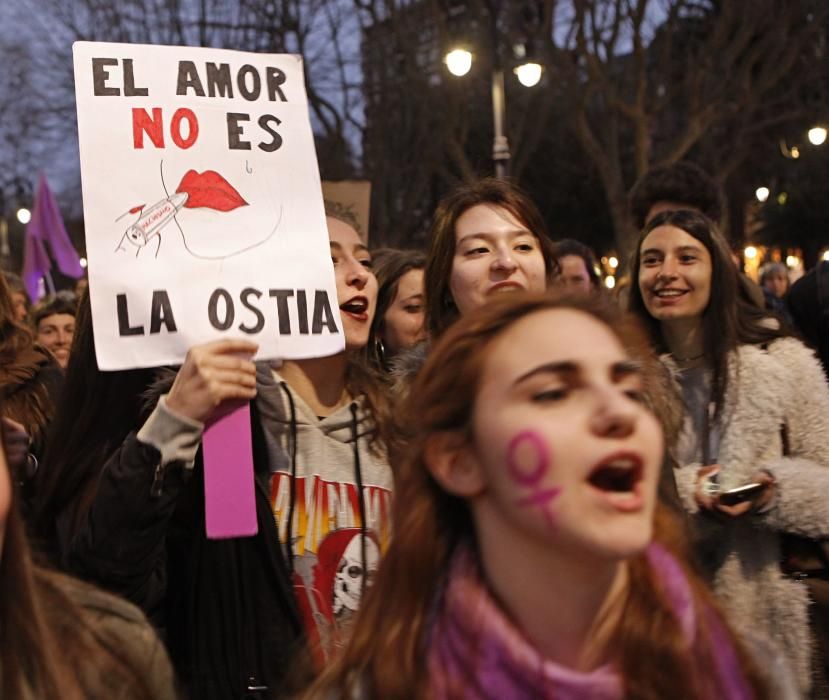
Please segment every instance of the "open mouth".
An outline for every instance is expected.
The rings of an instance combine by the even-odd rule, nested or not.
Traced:
[[[654,296],[660,299],[674,299],[686,294],[688,290],[674,289],[661,289],[653,292]]]
[[[591,472],[588,478],[589,483],[595,488],[603,492],[611,494],[629,494],[635,492],[637,486],[641,480],[643,471],[641,459],[637,456],[617,456],[602,463]]]
[[[366,314],[368,309],[368,299],[364,297],[354,297],[338,307],[343,311],[352,315],[358,316],[362,316]]]

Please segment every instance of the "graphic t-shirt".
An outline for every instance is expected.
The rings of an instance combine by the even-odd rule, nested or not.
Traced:
[[[296,394],[292,394],[296,415],[296,476],[290,540],[293,554],[294,588],[311,646],[320,662],[329,656],[333,649],[345,643],[352,620],[359,607],[365,587],[369,585],[390,537],[392,475],[384,456],[369,448],[371,426],[359,400],[356,437],[359,448],[359,469],[363,485],[364,523],[357,486],[357,468],[354,452],[355,429],[350,408],[346,406],[320,420]],[[288,521],[291,508],[291,467],[292,451],[289,407],[284,390],[273,381],[271,385],[260,383],[257,404],[261,414],[271,467],[270,500],[281,543],[287,548],[289,535]],[[363,524],[367,536],[361,537]]]

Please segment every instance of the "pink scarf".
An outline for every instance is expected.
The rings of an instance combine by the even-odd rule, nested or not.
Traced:
[[[475,556],[466,548],[457,551],[452,561],[447,585],[430,630],[427,664],[430,680],[430,697],[439,700],[462,698],[470,700],[554,700],[623,700],[624,694],[623,681],[612,665],[606,665],[589,672],[571,670],[544,658],[501,611],[482,581]],[[660,576],[684,634],[693,643],[696,623],[691,589],[678,563],[663,547],[653,544],[648,551],[648,560]],[[725,697],[735,700],[749,700],[752,696],[746,685],[734,650],[728,642],[720,625],[714,619],[711,631],[721,688],[726,691]]]

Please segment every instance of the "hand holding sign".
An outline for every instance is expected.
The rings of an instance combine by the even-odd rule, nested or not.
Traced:
[[[210,537],[234,537],[253,534],[257,528],[249,405],[256,393],[253,354],[259,352],[261,359],[322,357],[343,351],[344,344],[310,119],[301,56],[236,52],[210,48],[79,42],[73,47],[91,303],[98,367],[105,371],[183,363],[166,402],[171,411],[207,424],[203,440],[207,530]],[[254,342],[226,340],[239,332]]]
[[[167,406],[171,411],[203,423],[214,420],[238,408],[240,404],[253,399],[256,394],[256,366],[250,359],[258,349],[257,344],[244,340],[220,340],[193,347],[188,352],[167,398]]]

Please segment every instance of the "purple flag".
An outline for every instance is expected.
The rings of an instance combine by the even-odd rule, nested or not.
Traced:
[[[41,239],[28,235],[28,228],[24,248],[23,279],[24,284],[31,300],[36,302],[40,297],[40,280],[47,275],[51,268],[51,263]]]
[[[57,264],[58,269],[65,275],[76,279],[82,277],[84,272],[77,253],[73,247],[65,228],[56,200],[47,183],[45,176],[41,174],[35,199],[31,219],[26,229],[23,275],[27,290],[33,300],[39,298],[38,289],[39,280],[47,274],[51,266],[44,244],[47,244]]]

